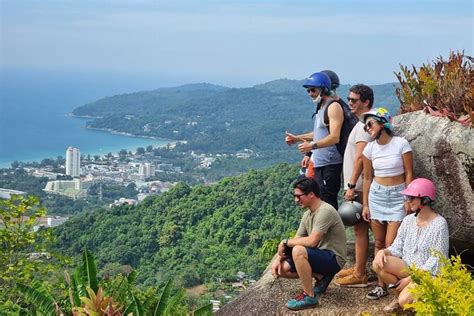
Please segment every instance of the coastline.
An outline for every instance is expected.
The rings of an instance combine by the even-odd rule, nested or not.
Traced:
[[[130,133],[120,132],[111,129],[95,128],[84,126],[81,128],[95,132],[103,132],[108,134],[143,140],[153,141],[153,143],[137,143],[125,145],[114,145],[113,148],[105,146],[100,148],[88,149],[83,149],[79,148],[81,155],[96,155],[105,156],[110,152],[117,153],[122,149],[131,150],[132,151],[139,147],[144,147],[151,145],[155,148],[169,146],[174,147],[179,143],[185,143],[188,141],[182,140],[173,140],[156,137],[141,135],[135,135]],[[64,151],[60,151],[48,153],[45,152],[36,154],[29,157],[24,157],[11,160],[0,161],[0,168],[10,168],[12,163],[16,161],[28,163],[39,162],[44,159],[49,158],[55,159],[58,156],[64,156],[67,146],[65,146]],[[71,115],[67,116],[78,118],[77,116]]]

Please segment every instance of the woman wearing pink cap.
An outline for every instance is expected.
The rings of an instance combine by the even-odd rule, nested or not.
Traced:
[[[373,262],[373,269],[385,284],[397,284],[398,298],[384,308],[384,312],[394,312],[400,309],[405,305],[414,301],[408,289],[415,286],[411,279],[407,268],[414,264],[419,268],[428,271],[433,275],[437,274],[439,267],[439,258],[432,253],[439,252],[447,258],[449,247],[449,234],[447,222],[444,218],[432,209],[432,205],[436,198],[436,190],[434,185],[429,179],[419,178],[412,181],[402,193],[407,199],[413,213],[404,218],[392,245],[387,248],[378,251]]]

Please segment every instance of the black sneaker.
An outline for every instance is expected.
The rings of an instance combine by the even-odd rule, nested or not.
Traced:
[[[383,288],[380,286],[376,286],[373,290],[369,292],[366,296],[368,299],[375,300],[388,295],[388,293],[387,289]]]

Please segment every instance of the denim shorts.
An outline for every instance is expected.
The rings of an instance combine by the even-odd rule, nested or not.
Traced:
[[[336,255],[332,251],[325,249],[322,250],[318,248],[305,247],[308,255],[308,260],[312,269],[313,273],[324,275],[330,275],[335,274],[341,270],[341,268],[338,263],[336,259]],[[293,248],[289,247],[285,248],[286,259],[284,259],[288,262],[291,268],[289,271],[296,272],[296,268],[291,253]]]
[[[404,207],[404,197],[401,193],[406,187],[405,183],[394,186],[384,186],[373,181],[371,185],[368,198],[369,204],[370,216],[371,220],[386,221],[402,221],[406,214]]]

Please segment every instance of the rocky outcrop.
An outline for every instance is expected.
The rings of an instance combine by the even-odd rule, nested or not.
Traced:
[[[343,288],[331,283],[326,292],[319,297],[319,304],[314,308],[297,312],[291,311],[284,306],[286,302],[301,292],[301,285],[299,280],[277,279],[273,278],[270,270],[271,262],[260,279],[256,284],[241,294],[237,298],[221,308],[216,314],[219,315],[232,316],[257,315],[259,316],[268,315],[358,315],[365,314],[376,315],[380,314],[384,306],[388,304],[395,296],[395,290],[391,290],[389,296],[376,301],[370,301],[365,297],[372,286],[365,288]],[[348,243],[348,259],[354,259],[354,243]],[[367,265],[368,272],[373,258],[373,245],[370,245],[369,253],[370,255]],[[369,280],[375,286],[376,278],[373,273],[369,273]],[[348,262],[350,266],[354,262]]]
[[[436,184],[438,197],[434,208],[447,219],[450,231],[450,245],[458,253],[464,250],[474,251],[474,196],[473,192],[474,180],[474,129],[463,126],[457,122],[453,122],[443,117],[435,117],[419,111],[399,115],[394,118],[395,131],[397,135],[405,137],[411,144],[414,154],[414,171],[415,177],[424,177],[432,180]]]
[[[396,116],[394,122],[396,134],[405,137],[410,143],[414,151],[414,169],[415,177],[424,177],[433,180],[437,187],[438,198],[435,207],[448,221],[450,232],[450,246],[458,253],[464,250],[474,252],[474,241],[472,237],[474,233],[474,197],[472,188],[474,184],[474,130],[442,117],[434,117],[419,111]],[[271,262],[258,282],[220,310],[217,315],[234,315],[238,316],[247,315],[340,315],[381,314],[382,308],[390,302],[395,296],[394,290],[385,298],[375,301],[368,301],[365,297],[369,289],[341,288],[331,283],[326,293],[319,298],[319,305],[313,309],[297,312],[288,311],[285,306],[286,301],[302,291],[299,280],[274,279],[269,268]],[[348,258],[353,260],[353,243],[348,246]],[[369,272],[373,257],[370,256],[367,263]],[[372,274],[369,280],[375,284],[376,277]],[[374,254],[372,248],[368,254]]]

